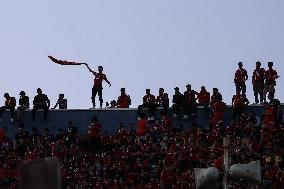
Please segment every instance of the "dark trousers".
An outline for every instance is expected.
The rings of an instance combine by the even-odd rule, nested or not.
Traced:
[[[193,104],[184,104],[183,111],[184,109],[184,115],[191,116],[196,112],[194,112],[195,108],[194,110],[195,105]]]
[[[32,110],[32,119],[35,120],[36,112],[37,110],[42,109],[44,110],[44,120],[47,120],[48,108],[49,107],[45,106],[35,105]]]
[[[155,104],[141,104],[143,105],[139,105],[138,108],[138,116],[141,117],[142,117],[143,110],[144,108],[148,108],[149,110],[149,116],[154,117],[155,111],[157,107],[157,105]]]
[[[233,110],[233,114],[232,119],[236,121],[239,121],[241,116],[243,112],[243,107],[234,107]]]
[[[95,106],[95,98],[98,93],[100,103],[100,107],[104,106],[103,105],[102,90],[103,89],[101,85],[99,86],[94,86],[92,89],[92,101],[94,108]]]
[[[241,91],[241,94],[244,95],[246,94],[246,87],[245,83],[240,83],[242,84],[236,84],[236,92],[239,91]]]
[[[263,102],[263,98],[264,84],[263,82],[259,82],[254,84],[253,83],[253,88],[255,99],[255,103]],[[259,95],[259,99],[258,97]]]
[[[12,119],[14,118],[15,112],[15,108],[14,107],[10,107],[4,106],[0,108],[0,118],[1,118],[4,111],[6,110],[10,110],[10,114]]]

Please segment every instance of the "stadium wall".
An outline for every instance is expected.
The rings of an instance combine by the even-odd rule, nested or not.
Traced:
[[[44,129],[44,128],[48,128],[52,134],[57,134],[59,128],[66,129],[68,125],[68,121],[72,121],[73,123],[78,129],[80,133],[85,134],[88,127],[93,116],[97,116],[99,120],[103,127],[103,130],[110,134],[114,133],[118,130],[119,122],[123,122],[126,127],[130,125],[134,128],[136,128],[137,118],[137,108],[121,109],[117,108],[113,109],[79,109],[57,110],[50,110],[49,112],[47,121],[43,121],[43,111],[38,111],[36,117],[36,121],[32,121],[32,114],[31,110],[26,110],[24,117],[23,122],[27,130],[30,131],[32,127],[37,127],[41,133]],[[8,130],[8,135],[13,138],[18,128],[18,124],[10,121],[10,117],[9,112],[5,111],[3,115],[2,120],[0,123],[0,127],[6,127]],[[207,127],[208,125],[210,111],[208,108],[207,110],[202,107],[196,107],[196,121],[199,125],[203,127]],[[264,111],[264,107],[261,105],[257,105],[253,106],[248,106],[245,108],[245,112],[250,112],[254,111],[256,113],[258,120],[260,120]],[[183,128],[187,128],[191,126],[191,121],[189,120],[186,121],[182,120],[182,114],[180,118],[175,120],[174,123],[175,126],[183,126]],[[232,115],[232,109],[233,108],[229,107],[226,113],[225,122],[228,123]],[[173,110],[169,109],[169,114],[172,119],[173,116],[172,111]],[[155,117],[159,117],[159,110],[156,111],[157,116]],[[284,113],[284,105],[281,105],[282,110]]]

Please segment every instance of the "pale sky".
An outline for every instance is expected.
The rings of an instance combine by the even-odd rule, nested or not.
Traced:
[[[230,104],[231,98],[235,91],[233,77],[238,62],[242,61],[249,74],[249,79],[247,83],[249,100],[253,102],[253,95],[251,83],[251,77],[256,61],[260,60],[266,69],[268,60],[273,62],[280,76],[276,90],[276,97],[283,101],[284,91],[284,70],[284,0],[278,0],[167,0],[50,0],[46,1],[34,0],[17,1],[13,0],[1,0],[0,5],[0,95],[0,104],[4,103],[3,93],[7,92],[18,99],[20,90],[25,90],[32,99],[38,87],[42,88],[44,93],[50,97],[53,106],[59,93],[64,93],[69,102],[69,108],[88,108],[92,106],[90,97],[94,76],[83,67],[73,66],[61,66],[52,63],[46,56],[52,55],[57,58],[89,63],[92,68],[96,70],[98,65],[104,66],[105,72],[112,84],[110,88],[105,83],[103,93],[105,102],[116,98],[120,93],[120,88],[125,86],[127,93],[132,96],[133,107],[141,103],[146,88],[150,88],[153,94],[157,95],[159,87],[163,87],[172,100],[173,88],[178,86],[183,92],[186,84],[190,83],[197,92],[203,84],[211,92],[213,87],[218,87],[222,93],[226,102]]]

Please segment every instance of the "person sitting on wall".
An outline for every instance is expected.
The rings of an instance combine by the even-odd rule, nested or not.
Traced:
[[[20,121],[22,118],[25,111],[26,110],[28,110],[30,105],[29,99],[28,95],[27,97],[24,91],[21,91],[19,95],[20,95],[19,103],[18,112],[18,120]]]
[[[175,87],[174,89],[175,91],[175,95],[174,93],[173,98],[172,102],[173,102],[172,108],[173,110],[174,118],[177,118],[180,113],[180,109],[183,107],[184,100],[184,96],[179,92],[179,88],[177,87]]]
[[[243,114],[243,112],[244,106],[249,104],[249,102],[245,95],[242,95],[240,90],[237,90],[236,96],[235,94],[232,99],[233,115],[232,119],[235,120],[239,120],[241,115]]]
[[[0,121],[2,120],[1,118],[4,111],[6,110],[10,110],[11,120],[12,121],[14,121],[14,117],[16,104],[16,100],[15,97],[11,97],[8,93],[5,93],[4,96],[6,100],[5,101],[5,106],[2,106],[0,109]]]
[[[210,94],[206,89],[204,86],[202,86],[200,91],[197,95],[199,105],[198,103],[198,105],[205,106],[203,107],[208,107],[210,102]]]
[[[143,98],[143,104],[138,106],[138,117],[139,115],[138,119],[141,119],[142,110],[145,108],[149,108],[149,117],[148,119],[152,121],[155,120],[154,115],[156,107],[155,98],[155,96],[150,93],[150,89],[146,89],[146,94]]]
[[[47,118],[48,110],[50,106],[50,101],[48,97],[46,96],[48,95],[43,94],[41,89],[39,87],[37,90],[37,94],[34,98],[33,103],[32,118],[33,122],[35,120],[36,112],[37,110],[42,109],[44,110],[44,119],[46,122]]]
[[[57,106],[59,106],[59,109],[67,109],[67,99],[64,98],[64,94],[59,94],[59,98],[58,98],[57,102],[53,108],[54,109],[56,109]]]
[[[130,96],[126,94],[125,89],[126,88],[121,88],[121,94],[118,98],[117,103],[118,108],[129,108],[129,107],[131,104],[131,100]]]
[[[167,110],[169,106],[169,101],[168,94],[166,93],[164,93],[164,89],[162,88],[159,89],[159,94],[156,98],[156,103],[158,107],[162,107],[163,108],[163,112],[166,113],[167,113]]]
[[[184,93],[184,115],[183,119],[186,119],[190,117],[188,116],[192,116],[194,115],[193,110],[193,109],[196,105],[196,95],[199,94],[195,91],[191,89],[191,85],[189,84],[187,85],[186,86],[186,91]]]

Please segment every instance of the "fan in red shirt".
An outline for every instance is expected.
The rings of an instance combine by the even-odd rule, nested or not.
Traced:
[[[119,108],[129,108],[129,107],[131,104],[131,100],[130,96],[126,94],[125,89],[126,88],[121,88],[121,95],[118,97],[117,104]]]
[[[249,104],[249,102],[245,95],[242,95],[240,92],[240,90],[237,90],[236,96],[235,94],[232,99],[233,115],[232,119],[235,120],[239,120],[241,115],[242,115],[244,106]]]
[[[266,96],[269,91],[269,95],[273,98],[274,98],[276,82],[276,79],[279,78],[278,73],[277,75],[277,71],[272,68],[273,66],[273,62],[268,62],[268,66],[269,68],[270,69],[266,70],[265,75],[265,85],[263,93],[263,98],[265,103],[266,101]]]
[[[210,94],[206,89],[204,86],[202,86],[200,91],[197,96],[199,104],[200,105],[206,107],[208,107],[210,102]]]
[[[1,122],[1,118],[4,111],[8,109],[9,111],[10,109],[11,121],[15,120],[14,119],[15,113],[16,101],[15,97],[11,97],[8,93],[5,93],[4,96],[6,100],[5,102],[5,106],[2,106],[0,109],[0,120]]]
[[[95,152],[99,152],[100,151],[101,143],[101,135],[102,127],[97,118],[97,117],[94,116],[88,130],[89,144],[90,149]]]
[[[238,63],[239,68],[235,73],[234,82],[236,87],[236,91],[239,90],[241,91],[243,95],[246,93],[246,86],[245,82],[248,78],[247,72],[243,67],[242,61]]]
[[[156,107],[157,106],[155,102],[155,96],[150,93],[150,89],[146,89],[146,94],[143,98],[143,104],[138,106],[138,114],[139,118],[137,119],[141,119],[142,110],[145,108],[149,108],[149,120],[154,120],[154,115]]]
[[[220,94],[216,96],[216,101],[213,106],[212,109],[212,113],[211,118],[209,122],[209,126],[211,127],[215,127],[220,121],[224,121],[225,113],[227,107],[225,103],[222,100],[222,95]]]
[[[256,67],[253,73],[252,80],[253,88],[255,99],[255,103],[263,102],[263,95],[264,85],[265,73],[265,69],[263,68],[261,68],[261,64],[258,60],[258,62],[256,62]],[[260,102],[258,97],[258,96],[260,97]]]
[[[156,103],[158,107],[162,107],[164,112],[167,113],[167,110],[169,106],[169,101],[168,94],[166,93],[164,93],[164,89],[162,88],[159,89],[159,94],[156,98]]]
[[[217,89],[219,88],[213,88],[213,94],[211,95],[210,102],[210,106],[213,107],[215,103],[217,100],[216,101],[217,98],[220,94],[219,90]]]
[[[103,68],[102,66],[98,66],[98,72],[96,72],[91,69],[90,69],[88,65],[86,65],[89,71],[95,75],[94,84],[93,88],[92,89],[92,101],[94,109],[96,105],[95,102],[95,98],[98,93],[100,103],[100,107],[101,109],[103,104],[102,91],[103,87],[102,86],[102,82],[105,81],[111,86],[111,84],[109,80],[108,80],[106,76],[103,72]]]

